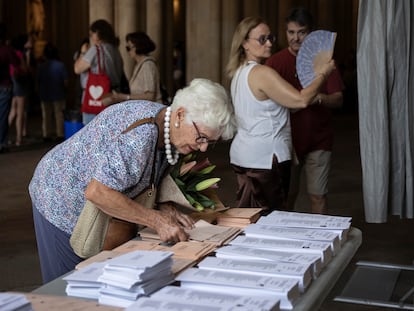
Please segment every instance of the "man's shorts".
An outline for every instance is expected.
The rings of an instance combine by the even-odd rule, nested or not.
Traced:
[[[320,195],[324,195],[328,193],[328,178],[330,167],[331,151],[321,150],[316,150],[306,155],[304,163],[304,168],[306,175],[306,179],[307,191],[309,194]]]

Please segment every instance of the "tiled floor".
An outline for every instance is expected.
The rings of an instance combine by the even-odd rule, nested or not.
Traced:
[[[361,230],[363,234],[363,242],[356,255],[346,269],[322,306],[320,310],[327,311],[340,311],[351,310],[355,311],[376,310],[392,310],[384,308],[336,302],[331,301],[333,297],[338,294],[355,269],[355,262],[362,260],[411,265],[414,258],[414,220],[402,220],[397,217],[390,217],[387,224],[368,224],[364,222],[363,201],[361,187],[361,170],[359,158],[358,127],[356,114],[339,114],[335,116],[336,137],[330,181],[330,194],[329,198],[330,214],[353,216],[353,225]],[[31,138],[27,143],[19,148],[14,148],[8,153],[0,155],[0,201],[0,291],[10,290],[28,292],[41,285],[41,280],[32,220],[30,199],[27,191],[27,187],[37,162],[54,144],[40,142],[40,127],[39,118],[36,114],[29,121],[29,134]],[[208,152],[208,156],[213,163],[217,164],[216,173],[222,178],[219,191],[220,197],[224,203],[230,206],[233,204],[236,185],[234,176],[229,166],[228,155],[229,144],[220,144]],[[307,211],[306,199],[302,196],[299,201],[298,210]]]

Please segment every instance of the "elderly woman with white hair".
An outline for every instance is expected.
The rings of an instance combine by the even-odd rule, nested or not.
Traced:
[[[150,186],[152,175],[157,185],[168,166],[176,163],[180,154],[185,155],[195,151],[205,152],[209,144],[221,139],[230,139],[235,134],[233,110],[226,90],[220,85],[205,79],[195,79],[185,88],[178,91],[170,107],[155,102],[130,100],[110,107],[102,112],[82,129],[69,139],[55,147],[42,158],[36,169],[29,187],[33,208],[35,228],[43,280],[47,282],[73,269],[77,263],[84,260],[75,254],[70,244],[70,238],[86,200],[90,201],[103,212],[117,219],[136,224],[144,225],[156,230],[162,241],[173,242],[184,241],[189,238],[183,227],[191,228],[194,223],[189,216],[178,211],[172,205],[160,206],[156,209],[149,209],[133,200],[137,195]],[[138,126],[133,126],[141,120],[146,121]]]

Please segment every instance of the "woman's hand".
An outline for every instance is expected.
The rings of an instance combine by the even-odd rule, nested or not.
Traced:
[[[111,216],[127,221],[147,226],[157,231],[160,238],[163,242],[176,242],[188,240],[188,235],[184,228],[191,228],[194,222],[190,217],[177,211],[174,207],[169,204],[161,207],[161,210],[149,209],[136,202],[119,192],[110,188],[96,180],[92,178],[85,191],[85,198],[97,205],[102,211]]]
[[[155,229],[163,242],[173,242],[188,241],[188,235],[183,228],[192,229],[194,222],[189,216],[179,212],[172,206],[168,204],[163,204],[158,212],[158,219],[155,220],[156,226],[152,229]]]
[[[194,228],[194,224],[195,222],[190,216],[180,212],[171,204],[167,203],[163,203],[159,205],[159,208],[161,212],[166,213],[172,216],[183,226],[188,229],[190,229]]]
[[[130,99],[130,95],[121,93],[118,93],[114,91],[110,92],[112,93],[107,93],[103,95],[101,99],[104,106],[108,106],[114,104],[124,101],[128,100]]]
[[[116,94],[111,93],[107,93],[103,95],[101,99],[103,105],[105,106],[109,106],[117,102]]]

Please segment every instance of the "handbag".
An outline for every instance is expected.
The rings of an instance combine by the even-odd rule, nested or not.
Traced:
[[[110,250],[128,241],[137,235],[137,224],[128,222],[120,219],[115,218],[105,213],[89,200],[87,200],[81,212],[70,238],[70,244],[76,255],[82,258],[87,258],[95,255],[104,250]],[[155,168],[155,158],[156,148],[155,146],[154,157],[154,165],[152,169],[150,186],[137,196],[134,201],[148,208],[152,208],[155,206],[156,194],[157,193],[154,182]],[[155,118],[146,118],[135,122],[121,133],[125,133],[134,128],[142,124],[155,122]]]
[[[110,92],[111,90],[111,82],[109,77],[106,73],[105,66],[104,52],[102,48],[98,45],[96,45],[97,53],[98,73],[92,73],[91,69],[89,69],[87,82],[84,95],[81,111],[85,113],[95,114],[99,113],[107,107],[102,103],[102,96]],[[100,61],[102,56],[102,62]]]

